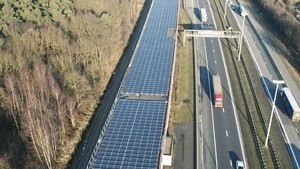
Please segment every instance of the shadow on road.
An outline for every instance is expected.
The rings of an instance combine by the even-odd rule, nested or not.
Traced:
[[[300,151],[299,147],[298,147],[294,144],[290,144],[291,147],[293,151],[294,155],[297,159],[296,160],[298,161],[298,165],[300,165],[300,161],[299,163],[300,159]],[[295,169],[296,167],[297,169],[297,166],[294,161],[293,159],[292,161]],[[291,150],[290,152],[292,159],[293,157],[291,153]],[[287,143],[286,145],[289,147]]]
[[[240,16],[240,14],[238,10],[238,5],[235,5],[231,4],[230,6],[231,10]]]
[[[212,73],[207,69],[208,68],[204,66],[200,66],[200,81],[205,93],[211,101],[213,101],[211,97],[209,97],[213,94],[211,92],[210,94],[209,87],[209,83],[211,84],[211,91],[212,89]],[[208,84],[208,78],[210,81]]]
[[[237,160],[240,160],[236,153],[233,151],[229,151],[229,156],[232,162],[233,168],[236,168],[235,163]]]
[[[265,80],[266,86],[263,85],[266,95],[269,99],[273,100],[274,98],[275,93],[276,89],[276,84],[275,84],[267,78],[263,76],[262,78],[261,76],[261,81]],[[286,112],[287,112],[284,106],[283,102],[281,98],[281,92],[282,92],[279,87],[278,92],[276,98],[276,102],[275,104],[278,109],[286,115],[289,116]],[[269,87],[268,88],[272,98],[270,98],[270,96],[267,91],[267,88],[265,87]],[[284,86],[285,88],[285,85]]]
[[[276,87],[269,78],[263,76],[259,78],[261,78],[261,81],[263,85],[266,95],[269,99],[273,99],[276,88]],[[270,96],[267,91],[267,87],[268,88],[272,98],[270,98]],[[265,84],[262,82],[265,81]]]
[[[199,8],[194,8],[194,13],[197,18],[201,21],[201,14]]]

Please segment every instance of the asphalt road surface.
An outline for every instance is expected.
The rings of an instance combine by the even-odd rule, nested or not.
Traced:
[[[300,90],[296,85],[294,81],[288,72],[280,57],[276,48],[268,36],[267,31],[263,29],[258,20],[256,19],[260,17],[254,17],[257,13],[252,13],[247,7],[243,1],[239,1],[245,8],[248,13],[245,25],[244,34],[244,38],[247,46],[255,63],[262,82],[263,86],[265,86],[265,91],[270,101],[270,104],[272,104],[275,92],[275,86],[272,82],[272,80],[284,80],[286,84],[284,84],[290,88],[299,104],[300,102]],[[285,139],[288,150],[289,148],[290,156],[294,164],[295,168],[300,168],[300,123],[292,122],[289,117],[285,114],[286,111],[280,98],[279,93],[277,96],[275,114],[277,118],[278,122],[282,129],[282,133]],[[237,13],[233,10],[231,10],[240,28],[242,24],[242,17]],[[239,4],[235,0],[231,7],[233,9]],[[282,86],[280,86],[279,89],[280,90]]]
[[[175,140],[175,149],[176,153],[173,158],[173,168],[176,169],[193,169],[195,168],[194,155],[194,135],[194,125],[191,123],[178,123],[174,124],[174,133],[176,137]]]
[[[195,38],[194,43],[196,61],[196,74],[199,74],[199,85],[201,86],[196,93],[200,93],[200,98],[201,102],[197,111],[201,117],[200,125],[201,128],[198,134],[197,144],[200,144],[198,148],[199,151],[198,156],[198,167],[205,168],[234,168],[236,160],[242,160],[246,163],[244,151],[237,114],[233,105],[229,76],[227,72],[226,64],[220,46],[220,41],[216,38]],[[197,0],[192,1],[186,0],[185,3],[187,12],[194,24],[194,29],[215,30],[215,26],[211,11],[209,2],[207,0],[195,1]],[[224,108],[214,108],[212,103],[213,97],[212,88],[212,76],[217,74],[219,74],[221,78],[222,87],[224,98]],[[208,15],[207,23],[201,23],[200,19],[200,8],[205,8]]]

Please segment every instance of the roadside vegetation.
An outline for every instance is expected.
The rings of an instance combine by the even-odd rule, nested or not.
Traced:
[[[193,43],[191,38],[185,41],[185,47],[183,47],[183,30],[186,29],[191,28],[191,22],[188,16],[183,8],[180,8],[179,29],[177,45],[177,51],[175,67],[175,71],[173,88],[172,95],[171,115],[170,120],[171,121],[170,125],[171,131],[174,123],[187,122],[193,122],[194,116],[194,87],[193,54]]]
[[[98,103],[98,99],[102,94],[126,45],[145,0],[121,0],[114,2],[103,0],[43,0],[25,1],[15,0],[7,1],[0,0],[0,108],[0,168],[65,168],[94,110]]]
[[[257,14],[255,17],[260,20],[263,19],[263,23],[262,21],[261,24],[265,28],[267,35],[272,42],[272,44],[279,54],[280,54],[284,64],[285,64],[287,69],[299,88],[300,88],[300,26],[300,0],[291,0],[287,1],[283,0],[268,0],[270,1],[262,0],[247,0],[252,4],[248,7]]]
[[[296,8],[295,7],[296,3],[297,5],[298,0],[287,0],[289,1],[283,0],[251,0],[256,3],[257,7],[259,8],[262,13],[263,10],[263,15],[266,15],[267,17],[270,21],[266,21],[272,24],[273,30],[277,30],[281,36],[280,36],[282,41],[286,44],[288,48],[293,49],[294,49],[294,52],[297,52],[297,59],[300,59],[300,22],[293,13],[295,13]]]

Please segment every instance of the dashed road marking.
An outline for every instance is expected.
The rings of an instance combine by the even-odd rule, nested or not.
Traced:
[[[232,164],[232,160],[230,160],[230,164],[231,168],[233,165]]]
[[[224,108],[223,107],[222,110],[224,114],[225,112]]]
[[[226,135],[228,138],[228,131],[226,129]]]

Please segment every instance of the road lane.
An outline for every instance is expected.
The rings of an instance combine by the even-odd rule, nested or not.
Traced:
[[[271,105],[274,95],[275,91],[275,87],[271,80],[284,79],[286,84],[292,91],[298,102],[299,102],[300,92],[292,78],[290,76],[278,55],[269,45],[273,43],[265,43],[270,40],[263,40],[259,37],[264,37],[266,33],[260,26],[251,13],[249,13],[246,22],[244,32],[244,38],[247,46],[253,59],[258,72],[261,77],[261,81],[265,89],[266,94],[268,97]],[[275,114],[280,125],[282,130],[282,133],[284,137],[292,159],[296,168],[300,168],[300,137],[294,128],[300,129],[300,124],[298,123],[291,122],[290,118],[286,116],[280,97],[278,97],[276,105]],[[235,12],[231,10],[234,17],[238,24],[239,28],[241,28],[242,18]]]
[[[220,48],[220,41],[216,38],[194,38],[195,49],[196,63],[200,63],[198,69],[200,76],[200,83],[202,88],[201,99],[201,104],[202,126],[203,142],[201,146],[203,146],[203,156],[198,158],[198,160],[202,160],[202,168],[231,168],[237,159],[243,160],[244,158],[240,141],[241,140],[238,133],[238,126],[236,122],[236,118],[234,113],[234,109],[229,88],[229,82],[227,72],[225,68],[224,58]],[[186,8],[189,15],[194,23],[194,29],[200,26],[204,29],[215,29],[213,18],[210,11],[209,1],[193,1],[193,7],[190,6]],[[213,108],[212,103],[211,90],[212,86],[210,78],[215,74],[220,74],[223,87],[224,97],[224,109],[217,108]],[[200,16],[199,12],[202,7],[206,8],[208,15],[208,20],[207,24],[202,24],[199,20]],[[194,19],[196,15],[197,19]]]

